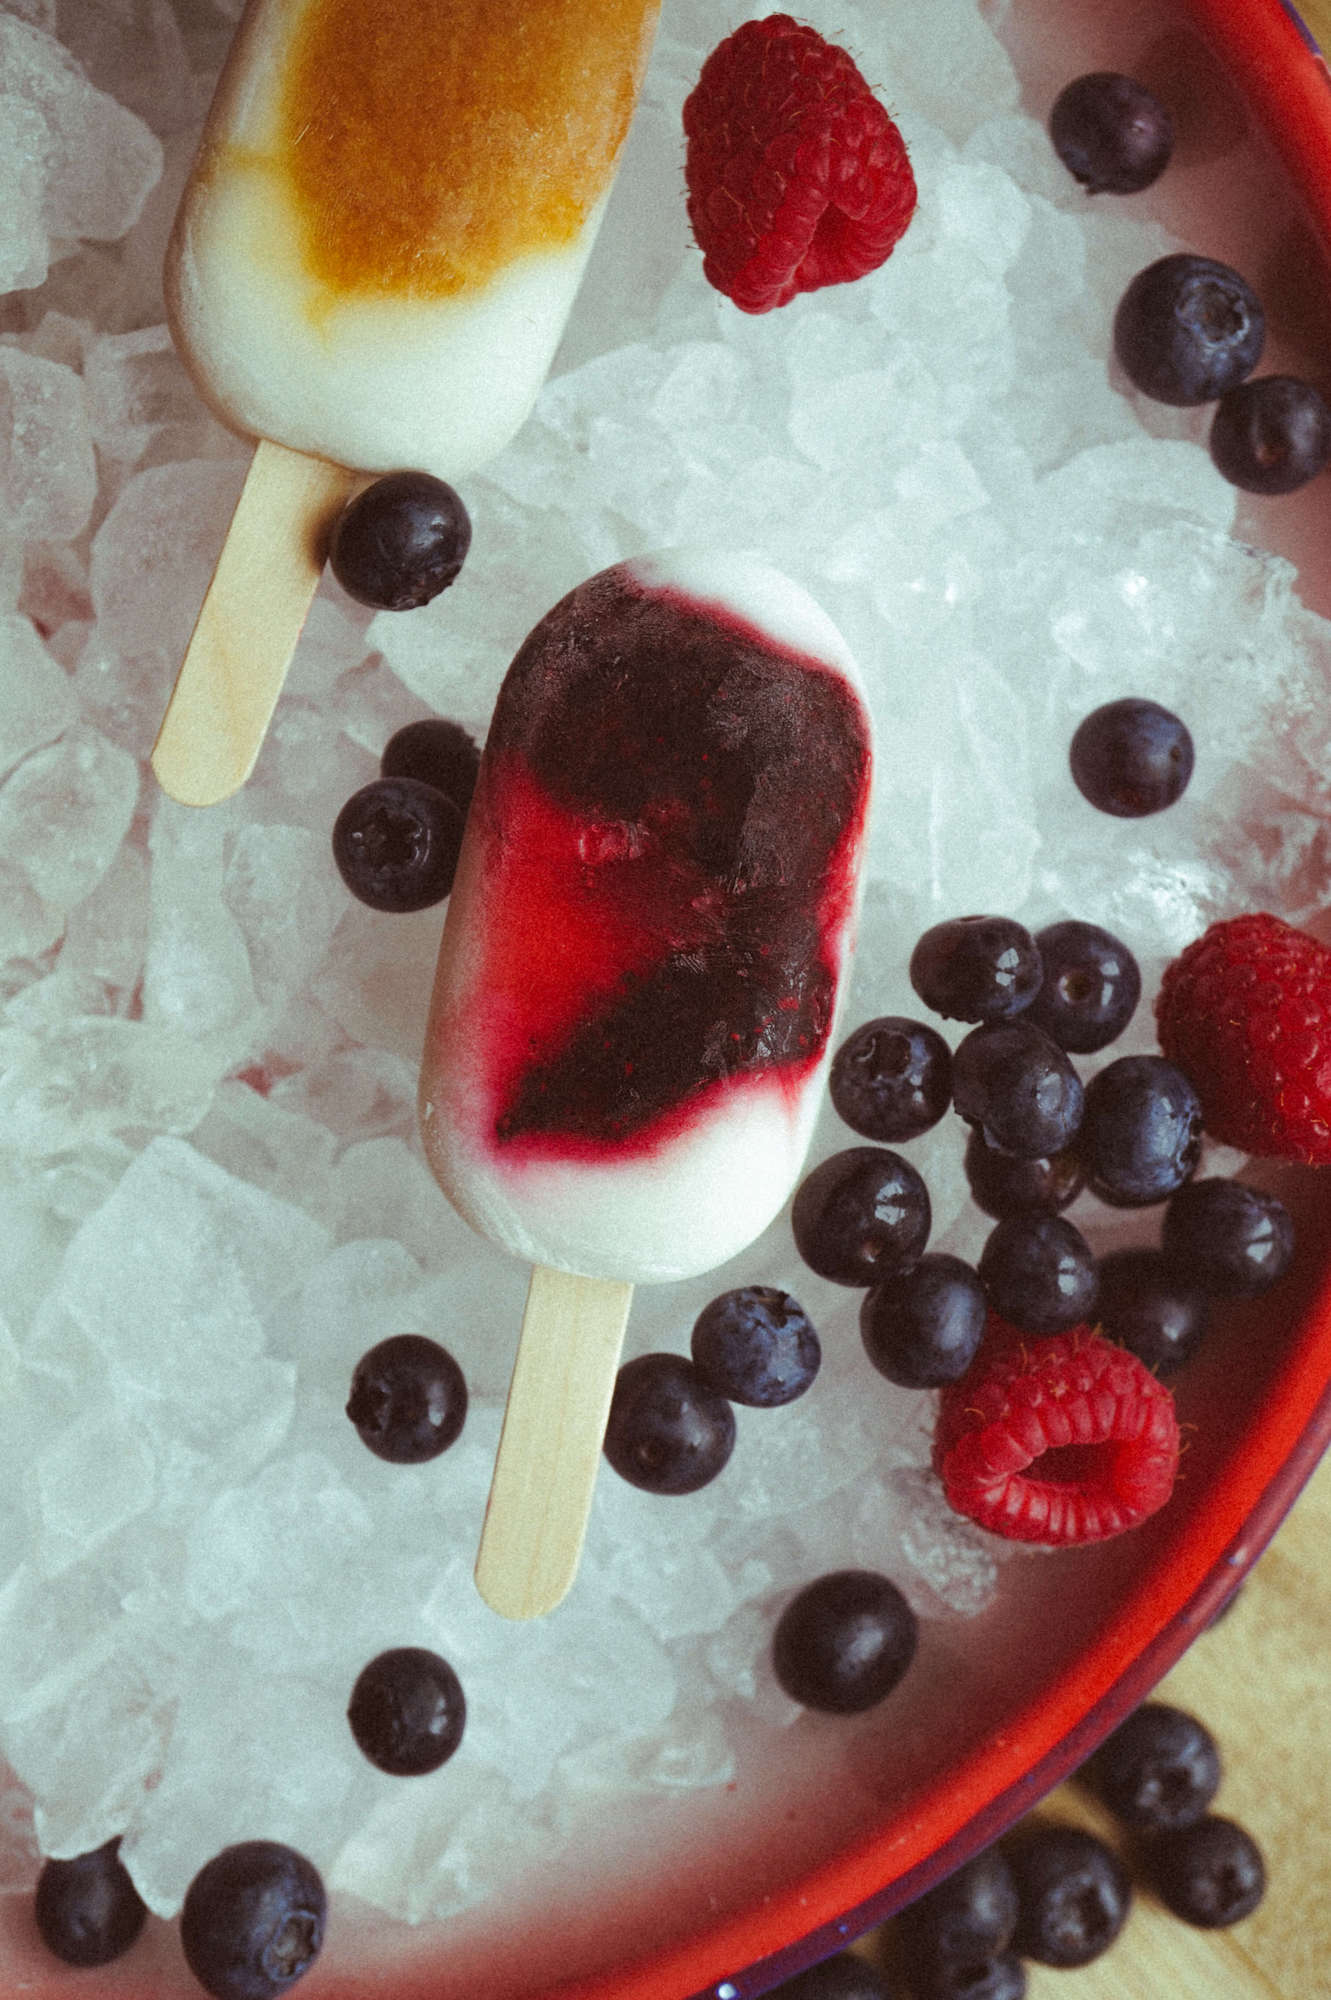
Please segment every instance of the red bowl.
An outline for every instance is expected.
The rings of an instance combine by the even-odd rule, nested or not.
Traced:
[[[416,1933],[340,1906],[336,1940],[299,1991],[315,2000],[438,2000],[442,1993],[482,1990],[496,2000],[750,2000],[885,1919],[1003,1831],[1073,1768],[1162,1677],[1228,1598],[1270,1538],[1331,1439],[1331,1215],[1317,1174],[1291,1171],[1272,1177],[1299,1219],[1299,1267],[1272,1298],[1231,1310],[1176,1387],[1191,1447],[1172,1503],[1136,1533],[1099,1547],[1015,1561],[995,1604],[976,1621],[927,1629],[916,1669],[884,1708],[881,1734],[868,1740],[877,1810],[848,1824],[831,1775],[823,1808],[792,1830],[779,1799],[736,1796],[730,1825],[741,1863],[721,1886],[706,1859],[672,1858],[668,1886],[645,1881],[608,1911],[507,1907],[451,1927],[446,1962],[432,1932]],[[1224,93],[1232,86],[1271,149],[1255,212],[1311,233],[1321,246],[1303,298],[1306,330],[1325,326],[1331,252],[1331,79],[1306,30],[1282,0],[1189,0],[1160,9],[1160,41],[1145,53],[1162,64],[1200,64]],[[37,2000],[67,2000],[88,1978],[53,1965],[35,1941],[25,1900],[0,1904],[0,1982]],[[160,2000],[194,1992],[169,1927],[155,1925],[127,1958],[96,1973],[98,1994]],[[1114,49],[1105,18],[1125,11],[1082,0],[1032,0],[1015,12],[1039,47],[1039,13],[1057,7],[1085,41],[1083,67],[1133,67],[1138,48]],[[1274,541],[1308,569],[1308,552],[1326,540],[1328,497],[1311,495],[1288,514],[1253,516],[1252,539]],[[1203,248],[1241,261],[1243,229],[1226,213]],[[1310,600],[1331,609],[1331,562],[1308,573]],[[1248,250],[1264,240],[1249,216]]]

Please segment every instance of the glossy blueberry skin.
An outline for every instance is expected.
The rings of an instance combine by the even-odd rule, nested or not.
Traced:
[[[983,1336],[987,1311],[985,1291],[977,1272],[962,1260],[947,1253],[925,1253],[909,1272],[883,1279],[866,1293],[858,1316],[862,1341],[871,1364],[888,1380],[904,1388],[929,1389],[957,1380],[972,1363]]]
[[[1112,1043],[1127,1027],[1141,994],[1141,974],[1136,959],[1123,942],[1102,927],[1071,918],[1043,928],[1034,938],[1044,967],[1042,985],[1026,1016],[1068,1053],[1092,1053]]]
[[[1099,1279],[1094,1256],[1082,1233],[1062,1216],[1039,1213],[1001,1220],[987,1238],[979,1262],[979,1274],[992,1309],[1013,1326],[1035,1335],[1054,1334],[1093,1318]]]
[[[283,1843],[253,1839],[227,1848],[203,1866],[186,1891],[180,1922],[181,1941],[190,1970],[214,2000],[272,2000],[288,1991],[312,1966],[322,1946],[326,1916],[326,1894],[320,1874],[305,1857]]]
[[[1017,1890],[1010,1864],[1000,1846],[986,1848],[903,1911],[897,1921],[896,1940],[902,1965],[911,1983],[941,1967],[966,1966],[1007,1952],[1019,1917]]]
[[[438,1344],[419,1334],[394,1335],[369,1350],[356,1365],[346,1412],[366,1446],[380,1458],[398,1464],[419,1464],[434,1458],[454,1443],[464,1427],[468,1404],[466,1381],[456,1360]]]
[[[893,2000],[887,1983],[866,1959],[855,1953],[844,1952],[806,1969],[772,1990],[768,2000]]]
[[[1260,1848],[1249,1833],[1234,1821],[1219,1815],[1207,1815],[1185,1827],[1162,1835],[1147,1846],[1142,1865],[1146,1879],[1168,1909],[1184,1922],[1207,1929],[1227,1927],[1250,1915],[1262,1900],[1266,1885],[1265,1863]]]
[[[1099,1281],[1096,1311],[1104,1336],[1132,1352],[1162,1380],[1174,1375],[1198,1350],[1209,1327],[1211,1305],[1204,1291],[1180,1277],[1171,1261],[1151,1247],[1130,1247],[1107,1253],[1098,1262]]]
[[[842,1285],[869,1287],[887,1274],[910,1269],[924,1251],[933,1217],[927,1188],[917,1170],[898,1154],[882,1148],[856,1146],[833,1155],[812,1170],[797,1190],[792,1209],[792,1230],[799,1255],[817,1274]]]
[[[103,1965],[121,1956],[133,1945],[143,1928],[148,1912],[119,1856],[119,1837],[96,1849],[69,1859],[47,1859],[40,1870],[34,1898],[34,1920],[46,1949],[67,1964],[83,1967]]]
[[[1141,1055],[1120,1057],[1098,1072],[1086,1086],[1085,1112],[1077,1142],[1089,1189],[1105,1202],[1118,1207],[1141,1207],[1163,1201],[1186,1182],[1198,1166],[1202,1140],[1202,1110],[1196,1091],[1184,1073],[1162,1056]]]
[[[1028,1006],[1038,990],[1042,975],[1040,957],[1030,933],[1013,919],[995,915],[972,915],[943,922],[928,929],[915,944],[908,966],[911,986],[926,1006],[943,1017],[975,1023],[1010,1019]]]
[[[1068,1207],[1084,1186],[1084,1175],[1075,1142],[1055,1155],[1025,1158],[995,1150],[986,1144],[982,1131],[972,1126],[968,1135],[962,1163],[973,1200],[984,1213],[996,1219],[1034,1211],[1057,1212]]]
[[[1192,735],[1181,719],[1157,703],[1144,698],[1124,697],[1093,710],[1077,727],[1070,746],[1070,769],[1077,788],[1094,808],[1111,816],[1128,819],[1150,816],[1175,804],[1186,788],[1194,769],[1195,753]]]
[[[953,1054],[953,1103],[960,1116],[980,1131],[990,1148],[1025,1158],[1045,1158],[1065,1149],[1079,1130],[1084,1106],[1083,1086],[1067,1055],[1042,1031],[1024,1020],[980,1026],[965,1036]]]
[[[1054,1967],[1077,1967],[1088,1963],[1103,1953],[1119,1934],[1130,1908],[1132,1892],[1127,1870],[1109,1847],[1089,1832],[1057,1822],[1029,1822],[1006,1847],[1018,1891],[1019,1914],[1013,1942],[1020,1955]]]
[[[438,1769],[454,1754],[462,1739],[467,1714],[464,1692],[455,1670],[442,1657],[423,1647],[402,1647],[386,1650],[368,1663],[356,1679],[348,1709],[348,1720],[354,1740],[367,1759],[379,1769],[393,1776],[425,1775]]]
[[[1226,1177],[1208,1177],[1179,1190],[1169,1201],[1162,1225],[1161,1246],[1173,1269],[1201,1290],[1217,1297],[1255,1297],[1265,1292],[1289,1271],[1296,1245],[1294,1221],[1285,1205],[1270,1192]]]
[[[1050,138],[1058,157],[1088,193],[1134,194],[1152,185],[1164,170],[1172,154],[1174,134],[1169,112],[1156,96],[1136,80],[1119,72],[1095,71],[1074,79],[1057,95],[1049,117]]]
[[[669,1353],[648,1353],[627,1363],[618,1372],[603,1445],[605,1457],[620,1476],[642,1490],[663,1495],[681,1495],[699,1490],[718,1476],[731,1456],[737,1434],[732,1404],[706,1384],[688,1359]]]
[[[1204,1815],[1218,1789],[1222,1774],[1219,1751],[1213,1736],[1196,1717],[1165,1702],[1146,1702],[1139,1707],[1110,1735],[1081,1771],[1084,1782],[1123,1824],[1139,1832],[1162,1832],[1188,1825]]]
[[[829,1093],[836,1112],[856,1133],[890,1145],[908,1140],[936,1125],[951,1103],[951,1050],[937,1029],[907,1017],[887,1016],[867,1021],[846,1038],[835,1053],[829,1072]]]
[[[861,1713],[881,1701],[898,1685],[914,1658],[918,1640],[917,1621],[901,1591],[886,1577],[863,1569],[832,1572],[806,1586],[783,1608],[773,1638],[773,1665],[779,1684],[792,1699],[814,1709],[833,1714]]]
[[[1137,389],[1156,400],[1181,408],[1215,400],[1245,378],[1259,361],[1265,338],[1265,314],[1256,293],[1236,269],[1215,260],[1182,251],[1157,260],[1134,277],[1121,299],[1114,318],[1113,345],[1119,364]]]
[[[390,737],[380,756],[381,777],[407,777],[430,785],[450,798],[464,816],[469,807],[479,770],[480,750],[473,737],[461,725],[440,717],[428,717],[403,726]]]
[[[806,1312],[791,1295],[775,1287],[756,1285],[731,1290],[710,1301],[696,1320],[691,1335],[691,1357],[699,1375],[710,1388],[734,1402],[757,1408],[780,1407],[802,1396],[813,1383],[821,1363],[821,1344]]]
[[[328,565],[344,590],[357,601],[377,609],[404,610],[421,607],[455,581],[471,544],[471,524],[466,508],[452,486],[423,472],[405,471],[384,475],[348,502],[334,526],[329,545]]]
[[[454,881],[465,819],[455,803],[432,786],[410,778],[380,778],[362,787],[347,800],[335,819],[332,836],[333,856],[345,886],[357,899],[378,911],[404,914],[432,906],[448,897]]]
[[[1006,1951],[998,1954],[980,1954],[954,1962],[946,1962],[912,1971],[909,1992],[912,2000],[1024,2000],[1028,1985],[1026,1965],[1014,1951]]]
[[[1239,488],[1259,495],[1274,496],[1296,491],[1321,473],[1331,457],[1331,408],[1313,384],[1288,375],[1271,375],[1240,383],[1219,399],[1209,436],[1210,456],[1223,477]]]

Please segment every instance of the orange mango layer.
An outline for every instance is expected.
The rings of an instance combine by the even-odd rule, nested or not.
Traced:
[[[310,274],[336,292],[445,297],[485,283],[516,257],[572,243],[607,186],[631,117],[656,11],[656,0],[314,0],[297,32],[282,101],[282,158],[302,230]]]

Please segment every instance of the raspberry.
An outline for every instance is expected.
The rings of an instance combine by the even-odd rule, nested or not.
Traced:
[[[941,1391],[932,1457],[950,1505],[984,1528],[1013,1540],[1060,1546],[1107,1538],[1136,1525],[1163,1505],[1172,1491],[1180,1448],[1172,1395],[1135,1356],[1082,1325],[1060,1334],[1030,1341],[991,1313],[980,1355],[965,1376]]]
[[[1317,1164],[1331,1163],[1331,950],[1270,913],[1256,913],[1214,923],[1166,968],[1155,1008],[1161,1049],[1191,1080],[1201,1101],[1205,1128],[1216,1139],[1253,1154]]]
[[[689,217],[709,282],[745,311],[758,314],[789,302],[796,294],[863,276],[885,262],[910,221],[916,202],[916,186],[902,136],[849,55],[788,15],[778,14],[743,25],[713,50],[684,109]]]

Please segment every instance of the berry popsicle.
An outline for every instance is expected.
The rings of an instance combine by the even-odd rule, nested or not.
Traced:
[[[498,697],[444,928],[421,1077],[422,1136],[431,1167],[454,1206],[483,1235],[536,1266],[476,1570],[483,1596],[507,1615],[532,1616],[559,1600],[575,1572],[632,1285],[699,1274],[735,1255],[771,1222],[800,1174],[830,1054],[837,990],[852,935],[871,766],[868,724],[854,665],[838,630],[803,590],[756,557],[688,551],[616,565],[577,587],[538,624],[517,654]]]
[[[660,0],[541,0],[520,10],[469,0],[250,0],[221,78],[168,250],[165,278],[172,337],[201,394],[226,425],[261,442],[152,757],[161,784],[185,803],[212,803],[244,781],[256,755],[322,565],[328,529],[358,475],[411,467],[453,482],[501,451],[526,418],[549,368],[600,224],[646,63]]]

